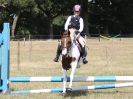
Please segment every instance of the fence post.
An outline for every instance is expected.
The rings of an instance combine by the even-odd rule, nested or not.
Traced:
[[[24,44],[25,47],[25,37],[23,38]]]
[[[99,43],[101,40],[100,37],[101,39],[100,34],[100,30],[98,30],[99,36]]]
[[[20,41],[18,39],[17,49],[18,47],[17,52],[17,65],[19,71],[20,69]]]
[[[87,39],[86,33],[85,36],[85,43]]]
[[[29,35],[29,59],[31,62],[31,59],[32,47],[31,35]]]

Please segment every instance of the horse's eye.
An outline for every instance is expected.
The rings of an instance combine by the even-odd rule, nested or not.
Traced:
[[[68,41],[69,44],[71,44],[71,41]]]

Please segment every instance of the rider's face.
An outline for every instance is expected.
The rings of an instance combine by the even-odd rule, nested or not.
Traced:
[[[80,11],[74,11],[74,15],[79,16],[80,15]]]

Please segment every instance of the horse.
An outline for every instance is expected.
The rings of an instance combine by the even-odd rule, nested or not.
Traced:
[[[80,55],[80,51],[78,47],[79,43],[77,42],[75,33],[75,29],[69,29],[69,30],[62,33],[61,34],[61,50],[62,48],[61,54],[62,62],[63,78],[63,92],[61,93],[66,94],[67,89],[72,90],[72,83],[74,76],[74,72],[75,74],[76,69],[79,65]],[[70,76],[70,81],[69,86],[70,87],[66,88],[67,78],[67,70],[71,69],[69,68],[72,68]]]

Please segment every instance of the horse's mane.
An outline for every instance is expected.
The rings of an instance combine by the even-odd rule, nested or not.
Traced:
[[[70,31],[69,30],[67,31],[61,32],[61,38],[68,37],[70,37]]]

